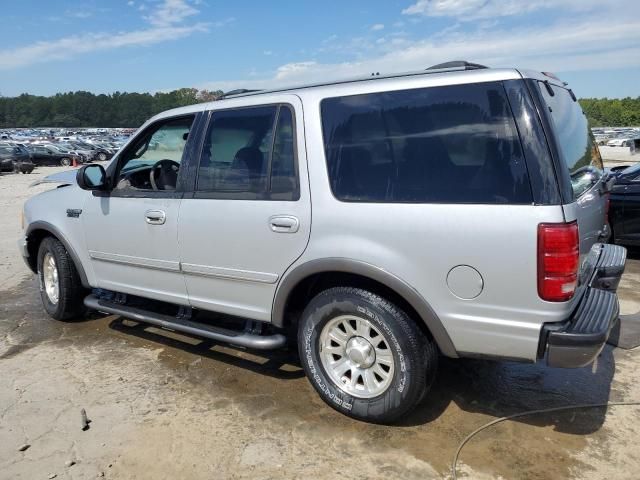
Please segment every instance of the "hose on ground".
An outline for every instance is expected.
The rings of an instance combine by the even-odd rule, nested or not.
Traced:
[[[594,408],[604,408],[622,406],[640,406],[640,401],[635,401],[631,402],[610,402],[591,404],[568,405],[564,406],[526,411],[498,418],[491,421],[483,425],[472,432],[461,442],[457,449],[452,462],[451,471],[453,480],[457,480],[457,465],[460,454],[465,445],[476,435],[484,430],[502,422],[525,416],[569,410],[587,409]]]

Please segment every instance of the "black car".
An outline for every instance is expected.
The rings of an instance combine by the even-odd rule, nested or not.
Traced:
[[[640,246],[640,162],[634,165],[627,167],[615,167],[611,169],[611,173],[616,177],[616,182],[612,188],[609,218],[611,230],[611,242],[619,244]]]
[[[23,147],[7,144],[0,144],[0,171],[20,171],[24,173],[32,173],[34,166],[31,161],[29,152]]]
[[[54,165],[71,166],[74,161],[81,164],[81,159],[79,156],[65,152],[50,145],[30,145],[30,152],[32,156],[33,163],[38,166],[41,165]]]

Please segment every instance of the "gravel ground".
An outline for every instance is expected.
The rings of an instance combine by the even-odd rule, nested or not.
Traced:
[[[396,478],[411,479],[448,478],[450,461],[459,442],[472,430],[494,418],[526,410],[569,404],[640,400],[640,388],[636,374],[640,351],[625,351],[607,346],[594,366],[576,370],[551,369],[542,365],[442,359],[437,380],[425,403],[396,427],[384,427],[353,421],[326,407],[306,381],[293,351],[255,354],[144,326],[113,316],[94,315],[84,321],[69,323],[51,321],[42,309],[34,276],[27,271],[15,247],[20,231],[20,210],[25,198],[51,186],[27,187],[30,182],[61,168],[41,168],[31,175],[3,175],[0,179],[0,423],[0,479],[92,478],[145,479],[183,478],[198,479]],[[636,447],[640,408],[627,407],[531,416],[498,425],[480,434],[463,451],[459,470],[463,478],[541,479],[546,478],[604,479],[636,479],[640,468],[640,453]],[[640,260],[630,259],[620,292],[626,314],[640,310]],[[82,430],[82,408],[90,421],[87,430]]]

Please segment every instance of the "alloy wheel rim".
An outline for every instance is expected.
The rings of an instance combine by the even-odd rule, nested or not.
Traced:
[[[45,291],[49,301],[53,304],[57,304],[59,299],[59,282],[58,271],[55,259],[50,253],[46,253],[43,260],[43,278]]]
[[[390,344],[378,328],[368,320],[354,315],[342,315],[330,320],[324,327],[320,335],[320,358],[324,369],[333,383],[339,388],[351,396],[358,398],[371,398],[382,394],[388,389],[393,379],[395,364]]]

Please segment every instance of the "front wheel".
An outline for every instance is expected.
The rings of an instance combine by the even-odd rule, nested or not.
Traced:
[[[391,423],[415,407],[425,395],[435,376],[438,356],[437,347],[402,310],[382,297],[362,289],[346,287],[336,287],[322,292],[309,303],[302,316],[298,330],[298,340],[301,362],[310,381],[325,402],[338,411],[354,418],[376,423]]]
[[[97,157],[99,161],[106,161],[107,157],[107,156],[104,152],[100,152]]]
[[[41,297],[44,308],[51,317],[58,320],[67,320],[80,317],[86,312],[83,302],[86,293],[72,259],[63,244],[58,240],[52,237],[47,237],[41,241],[38,253],[37,263]]]

